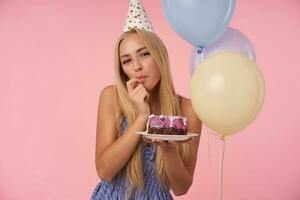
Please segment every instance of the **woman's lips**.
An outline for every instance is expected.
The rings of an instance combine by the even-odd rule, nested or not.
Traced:
[[[142,83],[146,80],[144,79],[148,76],[138,76],[136,77],[140,83]]]
[[[136,76],[136,78],[140,79],[141,78],[146,78],[146,76]]]

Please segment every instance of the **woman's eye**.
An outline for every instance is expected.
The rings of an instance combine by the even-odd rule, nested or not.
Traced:
[[[130,58],[129,60],[125,60],[121,63],[124,64],[128,64],[126,63],[130,62]]]
[[[143,55],[141,56],[146,57],[150,55],[150,53],[148,52],[146,52],[141,54]]]

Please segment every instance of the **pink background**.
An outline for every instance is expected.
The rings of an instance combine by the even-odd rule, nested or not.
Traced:
[[[121,32],[127,11],[128,1],[120,0],[101,1],[57,0],[50,1],[32,0],[27,2],[14,0],[0,0],[0,40],[1,92],[0,117],[1,121],[0,132],[0,200],[38,199],[49,200],[71,199],[76,200],[89,199],[99,180],[96,173],[94,163],[94,153],[96,118],[99,93],[104,86],[113,83],[113,50],[115,41]],[[300,84],[298,59],[300,50],[300,0],[275,1],[271,0],[237,0],[235,12],[230,26],[239,30],[249,37],[253,44],[257,55],[257,62],[264,76],[266,85],[266,97],[264,106],[258,118],[247,128],[240,133],[227,138],[226,143],[224,171],[224,200],[300,200],[300,158],[299,154],[300,142]],[[157,34],[163,39],[169,51],[174,82],[178,93],[189,97],[190,65],[192,47],[174,33],[164,17],[161,0],[144,0],[143,2]],[[216,137],[207,133],[208,129],[204,127],[198,154],[198,159],[193,184],[187,195],[174,199],[187,200],[194,199],[217,200],[219,192],[220,164],[222,143]]]

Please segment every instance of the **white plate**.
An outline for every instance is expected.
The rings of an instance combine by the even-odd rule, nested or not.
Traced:
[[[192,133],[187,133],[187,135],[170,135],[154,134],[147,134],[147,132],[145,131],[139,131],[141,132],[136,132],[136,134],[142,135],[144,137],[148,139],[154,139],[174,141],[183,141],[195,136],[198,136],[198,134]]]

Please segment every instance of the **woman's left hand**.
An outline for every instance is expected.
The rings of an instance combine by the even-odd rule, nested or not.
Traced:
[[[154,145],[159,145],[164,149],[168,150],[173,149],[179,144],[183,143],[187,143],[191,141],[192,139],[193,138],[186,139],[188,140],[178,141],[172,141],[166,140],[152,139],[148,139],[143,137],[144,142],[149,143],[156,144]]]

